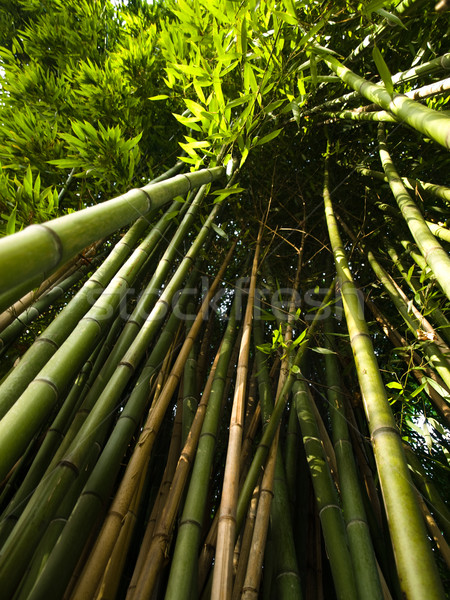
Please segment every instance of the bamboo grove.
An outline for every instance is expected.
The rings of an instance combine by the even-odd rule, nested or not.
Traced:
[[[448,23],[447,3],[418,0],[326,1],[280,0],[162,0],[156,1],[18,0],[3,2],[0,11],[0,231],[0,596],[6,600],[166,599],[440,600],[450,597],[450,257],[450,141]]]

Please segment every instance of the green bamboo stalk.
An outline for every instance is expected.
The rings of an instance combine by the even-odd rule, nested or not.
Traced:
[[[377,110],[365,112],[361,112],[357,110],[342,110],[340,111],[332,112],[326,111],[320,114],[324,117],[330,118],[333,122],[338,119],[346,120],[365,121],[388,122],[398,122],[398,119],[388,111],[384,110]]]
[[[415,100],[421,99],[446,92],[450,87],[450,77],[442,80],[405,92],[405,96],[406,96]],[[376,111],[379,107],[375,104],[369,104],[354,110],[361,112],[365,112]]]
[[[49,465],[69,426],[78,407],[99,371],[106,357],[111,350],[113,343],[122,324],[122,320],[119,314],[109,332],[105,340],[101,340],[89,359],[85,364],[56,417],[46,433],[45,437],[19,489],[3,514],[0,524],[0,539],[3,543],[25,507],[27,502],[43,477]]]
[[[28,326],[75,284],[84,277],[87,271],[99,261],[94,259],[90,265],[83,265],[68,277],[54,286],[27,309],[17,318],[0,333],[0,355],[19,337]]]
[[[74,271],[87,263],[94,257],[97,249],[102,245],[102,241],[99,241],[85,249],[82,252],[67,263],[41,284],[38,289],[31,291],[2,313],[0,315],[0,331],[2,331],[9,325],[22,313],[40,298],[44,294],[48,293],[54,285],[57,285],[66,278],[70,276]]]
[[[184,212],[185,208],[189,207],[166,250],[160,260],[150,280],[127,321],[114,347],[93,384],[84,402],[82,407],[53,460],[53,464],[57,464],[58,460],[68,448],[94,406],[124,355],[138,334],[142,325],[155,305],[160,290],[172,265],[179,254],[179,247],[189,230],[206,193],[207,186],[202,186],[196,195],[190,207],[186,202],[180,212]],[[175,201],[152,229],[147,239],[148,245],[147,253],[151,253],[164,237],[173,220],[174,213],[179,209],[179,203]],[[143,265],[144,270],[147,265]]]
[[[0,423],[0,480],[8,472],[23,451],[30,439],[46,421],[54,407],[60,404],[69,383],[74,379],[91,352],[94,345],[106,330],[142,266],[154,248],[155,238],[152,230],[111,281],[102,295],[81,320],[78,325],[4,417]]]
[[[346,320],[355,361],[367,419],[369,426],[379,476],[400,580],[404,592],[411,600],[429,598],[443,599],[444,595],[441,583],[428,542],[423,520],[412,489],[401,441],[387,398],[366,324],[362,314],[356,289],[350,272],[334,214],[328,187],[328,165],[326,164],[324,180],[324,192],[325,212],[329,234],[340,284]],[[411,553],[412,544],[415,550]]]
[[[400,179],[387,149],[385,137],[382,127],[379,127],[378,132],[380,158],[394,196],[415,241],[447,297],[450,298],[450,259],[445,251],[430,231],[420,211],[407,192]]]
[[[26,600],[40,572],[45,564],[48,555],[53,548],[88,477],[92,467],[95,463],[101,450],[99,445],[92,446],[87,460],[82,472],[75,485],[70,489],[70,493],[66,495],[54,518],[49,525],[38,545],[25,575],[22,579],[13,600]]]
[[[442,113],[429,108],[401,94],[391,96],[384,86],[371,83],[351,71],[331,55],[326,55],[322,58],[338,76],[347,84],[363,96],[390,112],[401,121],[403,121],[426,136],[434,140],[446,148],[450,150],[450,118]]]
[[[374,552],[360,488],[356,466],[346,418],[340,381],[339,366],[336,356],[332,354],[326,354],[325,359],[327,386],[334,445],[338,467],[340,490],[349,545],[355,576],[357,590],[359,598],[382,600],[383,595]],[[333,332],[331,321],[328,319],[325,323],[325,345],[329,350],[333,350],[330,338]]]
[[[194,419],[199,402],[197,394],[197,384],[196,375],[197,369],[196,350],[193,346],[184,368],[183,385],[183,408],[182,443],[185,444]],[[188,334],[194,320],[194,316],[195,304],[192,298],[188,305],[187,309],[189,317],[186,320],[186,334]]]
[[[211,182],[224,175],[224,167],[213,168],[176,176],[168,180],[129,191],[125,194],[114,199],[40,225],[32,225],[23,231],[0,240],[0,294],[38,276],[44,279],[53,270],[66,262],[89,244],[112,233],[118,229],[135,220],[137,216],[143,216],[160,207],[178,195],[182,195],[190,190]]]
[[[148,390],[174,339],[179,323],[178,314],[182,314],[198,274],[196,269],[190,277],[185,288],[178,300],[176,306],[178,310],[173,312],[152,351],[130,396],[98,461],[58,542],[37,582],[30,598],[56,599],[61,597],[74,569],[92,528],[102,509],[108,501],[114,481],[122,460],[148,401]]]
[[[399,73],[392,75],[392,80],[393,84],[402,83],[436,71],[450,69],[450,53],[447,53],[428,62],[421,64]],[[351,100],[359,97],[359,93],[355,91],[328,101],[309,110],[304,112],[305,115],[313,114],[338,105],[343,104]]]
[[[425,221],[432,234],[436,237],[447,242],[450,242],[450,231],[448,228],[429,221]]]
[[[320,519],[335,586],[337,598],[344,600],[357,599],[358,595],[355,580],[355,573],[353,569],[342,511],[339,505],[338,495],[331,476],[326,456],[306,385],[303,379],[298,379],[294,385],[294,400],[301,430],[307,458],[310,469]],[[380,596],[368,596],[376,598]]]
[[[429,193],[437,197],[450,202],[450,188],[445,186],[430,183],[409,177],[401,177],[401,179],[406,188],[413,190],[417,190],[421,193]],[[357,165],[356,170],[359,174],[372,177],[383,181],[388,182],[388,178],[386,174],[382,172],[369,169]]]
[[[36,495],[35,503],[31,502],[23,514],[16,527],[17,531],[30,528],[33,536],[39,536],[39,528],[44,525],[45,519],[37,519],[37,503],[49,518],[54,507],[64,495],[66,487],[72,480],[84,459],[90,440],[95,439],[97,427],[111,412],[116,405],[124,388],[145,352],[148,345],[152,338],[156,333],[166,315],[167,307],[180,286],[192,264],[193,259],[203,245],[211,230],[211,224],[222,207],[216,203],[191,248],[162,294],[132,345],[123,358],[119,367],[115,372],[78,435],[74,439],[63,460],[47,479],[43,488],[39,493],[46,498],[49,494],[52,499],[52,503],[48,502],[44,503],[44,509],[39,503],[40,495]],[[26,554],[32,551],[32,544],[28,543],[27,550],[19,554],[13,570],[5,568],[5,573],[19,572]],[[8,542],[17,547],[14,541],[15,535],[13,530]],[[8,553],[0,554],[0,565],[2,559],[9,561]],[[57,378],[61,378],[61,373],[57,368]],[[40,524],[36,530],[36,520]],[[85,342],[81,345],[85,351]],[[14,575],[9,581],[14,582]],[[0,428],[3,423],[5,419],[0,424]]]
[[[409,277],[409,273],[395,249],[388,239],[384,239],[384,244],[392,260],[406,282],[414,293],[415,294],[414,298],[418,300],[418,304],[422,307],[423,311],[430,315],[439,328],[439,333],[448,344],[450,344],[450,323],[444,314],[439,308],[436,302],[431,298],[427,298],[422,289],[422,285],[413,276]]]
[[[110,281],[129,256],[138,240],[148,226],[146,220],[142,218],[136,222],[116,245],[103,263],[68,304],[26,352],[17,366],[0,386],[0,419],[4,416],[35,376],[47,362],[51,358],[102,293]]]
[[[450,539],[450,510],[443,500],[436,487],[430,479],[418,458],[408,445],[404,443],[404,447],[409,468],[413,475],[413,478],[420,491],[428,501],[431,509],[435,516],[447,539]]]

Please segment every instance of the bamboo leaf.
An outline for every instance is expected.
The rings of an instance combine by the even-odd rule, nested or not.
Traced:
[[[403,386],[398,382],[393,381],[395,382],[390,382],[386,384],[386,388],[387,387],[391,389],[396,389],[403,390]]]
[[[14,234],[16,230],[16,222],[17,204],[12,211],[7,221],[6,230],[6,234],[9,235]]]
[[[169,98],[169,96],[165,94],[159,94],[161,95],[157,95],[150,97],[149,96],[149,100],[155,101],[164,100]]]
[[[315,352],[320,354],[327,355],[334,355],[337,353],[332,350],[328,348],[322,347],[311,347],[310,349]]]
[[[394,92],[393,84],[391,74],[378,47],[374,46],[372,54],[375,63],[378,71],[388,93],[392,96]]]
[[[212,227],[215,232],[221,237],[227,240],[229,239],[228,235],[226,233],[222,228],[218,226],[214,223],[212,223]]]
[[[256,142],[255,146],[259,146],[264,144],[268,142],[277,137],[281,133],[282,129],[280,128],[263,137]]]
[[[397,25],[401,27],[406,30],[407,30],[407,28],[404,24],[399,17],[381,8],[374,11],[385,18],[390,22],[395,25]]]

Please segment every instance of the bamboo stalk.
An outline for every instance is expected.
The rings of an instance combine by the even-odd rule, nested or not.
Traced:
[[[236,312],[237,302],[235,298],[232,306],[230,316],[221,346],[220,355],[212,388],[204,423],[194,464],[192,476],[182,514],[166,591],[166,600],[187,600],[195,584],[197,557],[201,539],[201,532],[206,506],[208,486],[214,455],[215,446],[227,371],[230,364],[232,364],[231,357],[235,345],[236,327]]]
[[[401,121],[403,121],[418,131],[442,145],[446,150],[450,149],[450,117],[420,104],[402,94],[396,94],[391,96],[384,86],[371,83],[354,73],[335,58],[329,54],[323,56],[323,59],[334,72],[348,85],[363,96],[390,112]]]
[[[409,177],[402,176],[401,179],[405,187],[413,191],[417,191],[421,193],[427,193],[450,202],[450,188],[442,185],[433,184]],[[388,178],[386,174],[382,172],[373,170],[359,166],[357,166],[356,170],[359,174],[372,177],[383,181],[388,182]]]
[[[379,322],[385,333],[395,347],[409,347],[407,340],[400,335],[386,317],[377,307],[373,302],[366,298],[365,302],[374,315],[375,319]],[[433,379],[442,387],[447,390],[450,397],[450,391],[446,387],[445,383],[428,367],[422,364],[423,362],[417,353],[414,350],[411,355],[414,364],[421,369],[411,369],[412,373],[421,385],[424,375]],[[427,385],[425,390],[434,406],[450,426],[450,407],[447,402],[443,399],[431,385]],[[409,368],[410,366],[410,361],[408,357],[404,358]]]
[[[125,235],[120,239],[104,262],[75,296],[32,345],[12,372],[0,386],[0,419],[4,416],[35,376],[64,342],[95,302],[111,280],[132,252],[133,248],[148,225],[145,219],[138,219]]]
[[[307,458],[309,465],[321,523],[336,592],[338,598],[344,600],[358,597],[355,575],[349,550],[344,521],[337,494],[327,463],[326,455],[315,418],[310,397],[304,380],[300,379],[294,384],[294,398]]]
[[[96,251],[100,246],[102,242],[97,242],[82,251],[83,252],[75,257],[41,284],[38,289],[31,291],[2,313],[0,315],[0,332],[3,332],[5,328],[13,322],[20,315],[44,295],[50,292],[54,286],[60,285],[63,280],[69,277],[78,269],[88,264],[95,254]]]
[[[120,228],[135,220],[137,216],[143,216],[174,198],[202,185],[213,181],[225,174],[222,166],[181,175],[177,175],[171,179],[130,191],[114,199],[40,225],[32,225],[23,231],[0,240],[0,294],[28,280],[31,281],[37,276],[45,279],[56,268],[63,264],[91,243],[110,234]]]
[[[445,251],[430,231],[416,205],[406,190],[401,181],[387,149],[384,132],[379,126],[378,133],[380,158],[394,196],[415,241],[447,297],[450,298],[450,259]]]
[[[130,583],[127,590],[126,600],[132,600],[137,583],[141,573],[150,547],[152,542],[153,534],[157,520],[160,516],[172,483],[173,478],[180,454],[181,446],[182,404],[181,394],[179,394],[177,405],[177,411],[166,465],[156,499],[153,505],[152,509],[134,568]]]
[[[328,167],[326,164],[324,186],[325,214],[340,284],[348,330],[356,364],[357,372],[376,460],[400,581],[404,592],[413,600],[425,597],[443,599],[443,588],[429,546],[423,522],[411,485],[398,431],[395,424],[378,367],[366,323],[362,315],[357,294],[340,237],[328,187]],[[413,556],[410,551],[411,543],[416,548]]]
[[[420,491],[429,502],[430,506],[436,517],[446,537],[450,540],[450,511],[433,482],[429,478],[425,470],[417,457],[410,447],[405,444],[404,447],[409,467],[413,475],[413,478]]]
[[[222,278],[235,246],[236,241],[231,248],[206,296],[198,313],[195,321],[179,353],[167,382],[155,405],[149,415],[140,436],[138,443],[128,464],[125,475],[121,482],[119,490],[106,518],[90,558],[89,567],[85,569],[83,579],[79,581],[73,596],[74,599],[90,597],[95,589],[110,555],[120,531],[123,517],[126,513],[133,497],[133,482],[142,468],[148,461],[158,431],[174,391],[180,379],[182,369],[195,339],[202,325],[203,320],[208,310],[209,303],[215,292]]]
[[[359,597],[370,598],[381,600],[383,597],[374,550],[371,541],[369,528],[359,485],[358,476],[348,429],[340,383],[339,367],[335,354],[325,354],[326,375],[328,388],[327,393],[330,404],[330,412],[332,424],[334,446],[336,453],[340,483],[340,493],[342,501],[350,552],[354,569],[356,585]],[[333,350],[330,338],[333,331],[330,319],[325,322],[325,330],[326,334],[325,343],[328,349]]]
[[[134,341],[150,312],[154,309],[158,294],[175,259],[179,253],[179,246],[189,230],[206,193],[206,186],[202,186],[187,211],[181,223],[160,260],[148,284],[139,299],[132,313],[125,324],[120,336],[93,384],[83,404],[82,408],[55,457],[53,463],[55,464],[69,447],[73,439],[80,429],[117,368],[119,363]],[[152,251],[164,236],[172,221],[173,211],[179,207],[179,203],[175,201],[161,218],[148,236],[148,254]],[[161,321],[161,317],[156,317],[153,324],[155,328]]]
[[[430,230],[433,235],[444,241],[449,242],[450,242],[450,231],[448,228],[438,224],[429,221],[425,221]]]
[[[0,480],[4,471],[9,469],[27,445],[30,437],[35,434],[44,423],[52,411],[61,401],[63,394],[89,355],[93,346],[105,331],[118,309],[129,288],[152,250],[155,241],[151,231],[111,281],[100,298],[95,303],[67,339],[0,422]]]
[[[240,600],[248,562],[250,554],[252,550],[252,541],[259,496],[260,486],[258,485],[255,489],[253,494],[243,532],[241,545],[232,594],[232,600]]]
[[[148,399],[148,392],[159,368],[163,364],[173,342],[179,324],[178,311],[174,311],[146,363],[126,405],[98,461],[62,534],[54,551],[51,555],[33,593],[35,598],[58,598],[63,593],[91,530],[103,506],[108,502],[111,489],[122,458],[126,451],[136,427],[140,421]],[[189,294],[183,292],[179,298],[177,307],[183,312]],[[194,271],[187,283],[186,289],[189,290],[195,282],[198,273]]]
[[[151,596],[155,587],[158,576],[166,557],[174,523],[177,515],[181,500],[200,437],[218,361],[220,356],[220,348],[217,353],[187,438],[181,453],[174,476],[169,494],[164,505],[160,519],[156,525],[152,541],[137,581],[135,591],[129,596],[134,600],[143,600]]]
[[[76,270],[65,279],[57,283],[28,308],[24,309],[19,318],[16,317],[0,334],[0,355],[21,335],[26,328],[75,284],[86,275],[89,266],[85,264]],[[99,261],[94,259],[92,265]]]
[[[416,66],[399,73],[392,75],[392,80],[393,84],[405,82],[436,71],[450,69],[450,53],[445,54],[425,63]],[[332,108],[337,105],[345,103],[352,99],[359,98],[359,92],[355,91],[331,100],[302,113],[306,115],[320,112],[324,109]]]
[[[212,588],[212,596],[218,600],[223,600],[231,598],[232,590],[232,564],[236,530],[236,509],[238,498],[238,485],[239,479],[236,475],[239,471],[239,461],[241,449],[244,406],[248,368],[248,359],[249,353],[255,289],[262,231],[262,227],[260,227],[257,240],[252,269],[247,305],[243,325],[243,330],[237,368],[235,391],[230,421],[228,445],[219,514],[217,540]]]
[[[260,493],[252,541],[252,550],[249,560],[241,596],[242,600],[257,600],[262,574],[263,561],[270,515],[270,510],[273,494],[273,484],[275,473],[275,467],[278,448],[279,428],[272,442],[262,480]]]
[[[321,116],[326,117],[331,120],[328,122],[334,122],[337,120],[371,121],[380,122],[398,122],[398,119],[387,110],[376,110],[363,112],[356,110],[344,110],[332,112],[326,111],[320,114]]]
[[[417,494],[418,502],[422,512],[429,532],[433,538],[439,551],[441,554],[449,570],[450,568],[450,547],[446,541],[422,497],[418,491]]]
[[[450,322],[439,308],[437,303],[431,298],[429,298],[423,293],[421,284],[415,277],[411,276],[398,255],[393,245],[386,238],[385,245],[390,256],[405,281],[414,293],[415,294],[414,299],[418,298],[423,311],[428,313],[439,327],[439,332],[445,340],[447,344],[450,344]]]

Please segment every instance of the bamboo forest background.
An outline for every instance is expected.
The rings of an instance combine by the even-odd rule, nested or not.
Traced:
[[[301,599],[440,599],[450,597],[450,485],[450,258],[450,201],[449,22],[446,2],[375,0],[368,1],[232,0],[121,0],[2,0],[0,4],[0,362],[0,594],[3,599]]]

